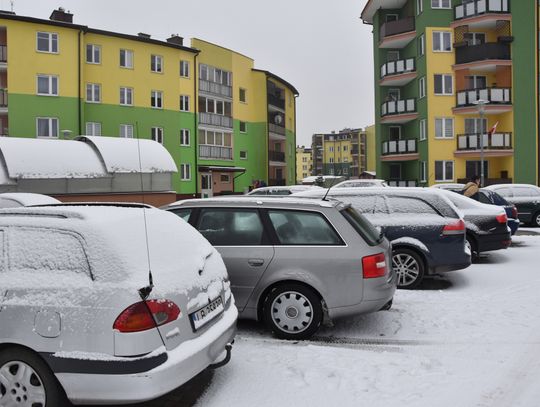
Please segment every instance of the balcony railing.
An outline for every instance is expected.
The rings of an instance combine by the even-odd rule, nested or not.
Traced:
[[[509,13],[510,9],[509,6],[510,0],[476,0],[463,4],[455,6],[454,10],[455,14],[455,20],[472,17],[489,13]]]
[[[8,106],[8,93],[7,89],[0,89],[0,107],[4,108]]]
[[[270,150],[269,152],[268,150],[268,157],[270,161],[283,162],[285,162],[285,153],[283,152]]]
[[[410,139],[407,140],[386,141],[382,143],[382,155],[404,154],[408,154],[417,153],[417,139]]]
[[[381,40],[386,37],[403,33],[409,32],[415,30],[415,21],[414,17],[406,17],[408,18],[401,19],[394,21],[390,21],[383,24],[380,29],[380,38]]]
[[[7,61],[7,46],[5,45],[0,45],[0,63],[6,63]]]
[[[485,178],[484,181],[484,185],[487,186],[498,184],[512,184],[514,179],[510,178],[504,178],[500,177],[502,178]],[[457,182],[460,183],[465,184],[470,181],[470,178],[463,178],[459,179],[458,177]]]
[[[461,64],[485,60],[511,60],[510,45],[505,43],[484,43],[484,44],[455,47],[456,59],[456,64]]]
[[[199,115],[199,123],[204,124],[222,127],[229,128],[233,128],[233,119],[230,117],[217,114],[209,113],[202,113],[202,111]]]
[[[416,187],[417,185],[417,181],[415,180],[388,180],[387,183],[389,186],[394,187]]]
[[[482,137],[483,148],[487,150],[512,150],[512,133],[501,133],[487,134],[474,133],[470,134],[466,134],[458,135],[457,140],[457,151],[480,150],[480,141]]]
[[[207,80],[199,79],[199,90],[205,92],[230,98],[232,98],[232,87],[230,86],[217,83],[208,81]]]
[[[488,104],[511,104],[511,88],[507,88],[491,87],[492,88],[476,89],[460,91],[457,94],[457,107],[474,106],[474,102],[480,100],[484,100],[488,102]]]
[[[408,58],[410,59],[403,60],[391,61],[386,63],[381,66],[381,71],[380,73],[382,79],[387,76],[401,74],[410,72],[414,72],[416,70],[415,65],[415,58]]]
[[[285,100],[276,96],[272,94],[268,94],[268,104],[279,108],[283,110],[285,109]]]
[[[232,147],[227,147],[211,145],[199,145],[199,158],[217,159],[232,160],[233,158],[233,154]]]
[[[411,99],[393,101],[389,101],[382,104],[381,109],[381,114],[382,116],[399,114],[412,113],[416,112],[416,99]]]
[[[275,124],[271,123],[269,123],[269,131],[280,135],[284,135],[286,134],[286,130],[285,127],[279,126]]]
[[[286,184],[286,180],[284,179],[269,179],[269,186],[285,186]]]

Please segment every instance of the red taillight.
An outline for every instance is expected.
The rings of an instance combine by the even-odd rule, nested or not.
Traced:
[[[173,321],[177,319],[181,312],[179,308],[174,302],[167,300],[148,300],[146,303],[142,302],[135,303],[127,308],[118,316],[113,325],[113,329],[117,330],[124,333],[145,331],[165,324]]]
[[[506,224],[508,219],[506,213],[504,213],[497,216],[496,215],[496,219],[499,223],[503,224]]]
[[[452,235],[461,234],[465,233],[465,224],[463,220],[459,218],[459,220],[448,224],[443,228],[442,235]]]
[[[363,274],[363,279],[376,278],[381,277],[387,274],[387,270],[388,270],[384,253],[368,256],[362,258]]]
[[[512,208],[512,218],[514,219],[518,219],[518,214],[517,209],[514,205]]]

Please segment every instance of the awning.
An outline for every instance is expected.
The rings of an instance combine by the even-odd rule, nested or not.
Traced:
[[[243,173],[247,170],[246,169],[242,167],[235,167],[221,166],[203,165],[199,165],[198,167],[198,171],[201,172],[239,172]]]

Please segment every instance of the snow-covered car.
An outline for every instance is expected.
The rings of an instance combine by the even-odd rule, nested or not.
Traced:
[[[254,189],[245,195],[268,196],[285,196],[290,195],[294,193],[301,192],[306,190],[322,188],[314,185],[291,185],[289,186],[278,186],[262,187]]]
[[[526,224],[531,224],[529,225],[540,227],[540,189],[537,185],[523,184],[496,184],[485,188],[496,192],[502,196],[511,203],[516,205],[518,213],[519,219]]]
[[[459,183],[439,183],[431,186],[431,188],[434,188],[448,190],[455,192],[461,192],[465,186],[465,184]]]
[[[343,181],[335,185],[333,188],[343,188],[366,187],[388,187],[386,181],[379,179],[357,179],[353,180],[349,180]]]
[[[110,205],[96,204],[0,209],[0,329],[0,406],[29,406],[52,407],[63,406],[66,398],[75,404],[112,404],[137,402],[155,398],[178,387],[209,366],[218,366],[228,361],[236,328],[237,311],[231,292],[225,266],[219,254],[197,231],[174,215],[151,207],[136,204]]]
[[[25,206],[41,205],[60,204],[61,202],[55,198],[46,195],[34,193],[0,193],[0,209],[7,208],[11,208]]]

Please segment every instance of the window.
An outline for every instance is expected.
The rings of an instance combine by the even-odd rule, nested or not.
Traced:
[[[487,80],[486,76],[473,75],[471,76],[465,76],[465,78],[467,85],[467,89],[485,89],[487,86]]]
[[[127,68],[133,68],[133,51],[124,49],[120,49],[120,67]]]
[[[241,150],[239,153],[240,159],[247,159],[248,153],[247,155],[247,151]]]
[[[215,99],[202,96],[199,96],[198,100],[199,106],[199,112],[204,113],[210,113],[217,114],[229,117],[232,117],[232,103],[228,101],[217,100]]]
[[[37,75],[37,94],[39,95],[54,96],[58,96],[58,77],[51,75]]]
[[[183,208],[185,209],[175,209],[170,212],[172,212],[177,215],[185,221],[188,222],[191,215],[192,210],[188,208]]]
[[[425,161],[421,161],[420,164],[420,182],[427,182],[426,175],[427,172],[426,167],[426,163]]]
[[[389,167],[389,178],[392,180],[400,180],[401,178],[401,164],[390,164]]]
[[[427,134],[426,119],[421,119],[419,122],[419,139],[420,141],[428,139],[427,138]]]
[[[449,0],[431,0],[431,5],[432,9],[450,9],[451,7],[451,1]]]
[[[155,90],[151,91],[151,107],[161,109],[163,108],[163,92],[161,91],[153,91]]]
[[[333,157],[329,157],[329,163],[333,164],[334,162],[334,158]]]
[[[473,118],[466,118],[464,123],[465,125],[465,134],[472,134],[485,133],[487,130],[487,119]]]
[[[416,9],[417,15],[421,14],[423,11],[423,1],[425,0],[416,0]]]
[[[348,151],[348,146],[344,145],[346,146],[343,146],[343,151],[345,151],[343,152]]]
[[[464,40],[467,45],[471,46],[484,44],[486,41],[486,34],[484,33],[472,32],[467,32],[463,34],[463,36]]]
[[[133,138],[133,125],[127,124],[120,124],[120,137],[127,138]]]
[[[268,214],[275,230],[281,245],[342,245],[343,243],[339,236],[322,214],[314,212],[285,210],[269,210]]]
[[[87,83],[86,88],[86,101],[92,103],[97,103],[101,102],[101,95],[100,86],[99,84]]]
[[[43,117],[38,117],[36,120],[36,133],[37,137],[43,137],[56,138],[58,137],[59,121],[57,118]]]
[[[129,106],[133,105],[133,88],[121,87],[120,90],[120,105],[129,105]]]
[[[183,77],[188,78],[190,75],[190,68],[189,61],[181,60],[180,63],[180,76]]]
[[[180,111],[190,111],[190,99],[188,95],[180,95]]]
[[[191,165],[189,164],[180,164],[180,174],[181,180],[186,181],[192,180],[191,179]]]
[[[163,71],[163,57],[158,55],[151,55],[151,71],[157,73],[162,73]]]
[[[435,118],[435,138],[454,138],[454,118]]]
[[[239,91],[239,98],[240,102],[242,102],[246,103],[247,99],[246,98],[246,89],[242,88],[240,88]]]
[[[246,122],[240,121],[239,124],[239,131],[242,133],[246,133],[247,131],[247,126]]]
[[[265,238],[263,225],[257,210],[248,209],[202,208],[200,214],[197,230],[214,246],[259,246],[267,243]]]
[[[452,181],[454,177],[453,175],[454,165],[454,161],[435,161],[435,182],[446,181]]]
[[[180,145],[183,146],[189,146],[190,144],[190,130],[188,129],[181,129],[180,132]]]
[[[421,77],[419,80],[419,98],[424,98],[426,95],[426,84],[425,77]]]
[[[452,75],[448,74],[434,74],[434,87],[435,95],[453,95],[453,79]]]
[[[443,32],[435,31],[432,33],[433,37],[433,52],[452,52],[451,43],[451,32],[445,31]]]
[[[37,32],[37,50],[41,52],[54,53],[58,53],[58,34],[54,33],[44,32]]]
[[[423,56],[425,53],[425,35],[423,34],[418,37],[418,54],[419,56]]]
[[[203,145],[207,145],[225,147],[232,147],[232,134],[226,132],[209,130],[203,129],[199,129],[198,134],[199,140],[199,144]],[[223,158],[232,159],[232,156],[228,157],[220,157]],[[233,154],[230,150],[227,154]]]
[[[161,127],[152,127],[151,130],[151,139],[161,144],[163,144],[163,128]]]
[[[223,183],[230,183],[231,179],[230,180],[230,175],[228,174],[221,174],[220,177],[220,182]]]
[[[329,152],[334,152],[334,147],[332,146],[329,147]]]
[[[97,122],[87,122],[86,125],[86,135],[91,136],[101,136],[101,123]]]
[[[87,63],[96,64],[100,64],[101,62],[101,46],[92,44],[87,44],[86,49],[86,61]]]

